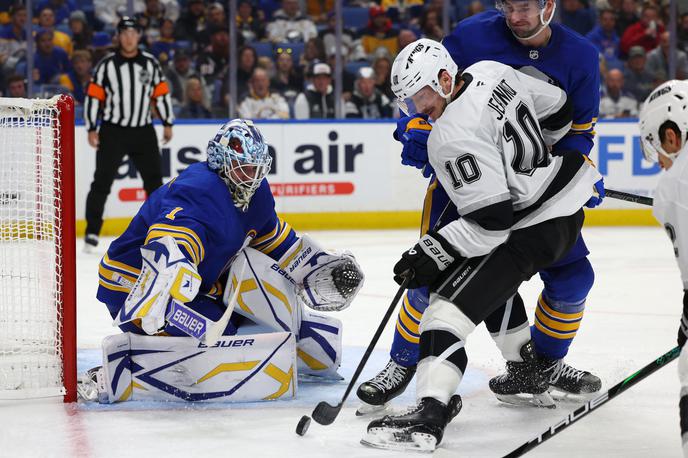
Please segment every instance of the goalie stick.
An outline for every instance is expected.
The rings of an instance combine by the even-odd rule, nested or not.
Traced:
[[[665,366],[679,356],[681,348],[677,346],[663,355],[598,396],[571,412],[566,418],[551,426],[533,439],[504,456],[504,458],[512,458],[521,456],[531,450],[591,412],[608,401],[612,399],[647,377],[659,369]]]
[[[645,205],[652,206],[653,204],[653,200],[652,198],[610,189],[605,189],[606,196],[612,198]]]

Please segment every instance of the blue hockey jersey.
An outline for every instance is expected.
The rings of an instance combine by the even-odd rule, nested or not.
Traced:
[[[242,248],[245,242],[250,239],[249,246],[259,250],[277,260],[299,239],[294,230],[276,215],[273,197],[268,183],[265,178],[254,195],[245,213],[235,207],[227,185],[204,161],[190,166],[178,176],[151,194],[123,234],[112,243],[99,265],[99,287],[97,293],[97,299],[106,304],[122,304],[139,275],[141,267],[140,247],[163,236],[172,236],[188,260],[196,265],[202,281],[199,293],[213,297],[221,296],[220,275],[226,271],[235,254]]]
[[[442,42],[460,68],[464,69],[480,60],[492,60],[509,65],[534,77],[548,78],[549,82],[562,88],[572,102],[574,110],[571,133],[563,138],[555,145],[554,150],[575,150],[588,155],[593,145],[594,127],[598,116],[600,79],[598,51],[586,38],[559,24],[551,23],[552,35],[547,45],[540,48],[531,48],[524,46],[513,36],[501,12],[493,10],[472,16],[460,22],[452,33],[444,38]]]

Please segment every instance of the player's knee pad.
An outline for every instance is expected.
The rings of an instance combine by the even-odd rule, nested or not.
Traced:
[[[297,350],[297,359],[299,374],[311,375],[320,377],[342,379],[336,372],[341,365],[342,349],[342,324],[340,320],[331,316],[312,312],[304,308],[298,333]]]
[[[594,283],[594,271],[592,266],[587,257],[583,257],[572,262],[562,265],[545,269],[539,273],[544,284],[544,290],[548,297],[553,301],[575,304],[585,300]]]
[[[510,361],[522,361],[520,354],[520,350],[523,345],[531,339],[530,327],[526,313],[524,304],[520,294],[517,293],[486,320],[486,326],[489,319],[488,331],[495,342],[505,360]]]
[[[190,337],[144,336],[127,333],[106,337],[103,342],[103,363],[104,383],[100,384],[104,390],[99,393],[99,401],[107,403],[129,400],[204,401],[230,401],[244,402],[293,398],[296,394],[296,352],[294,334],[287,332],[223,337],[209,347]]]
[[[421,398],[430,396],[446,403],[458,387],[467,364],[467,357],[464,347],[467,336],[472,332],[476,325],[454,304],[443,299],[436,295],[432,295],[429,306],[425,311],[421,320],[420,355],[417,372],[417,396]]]

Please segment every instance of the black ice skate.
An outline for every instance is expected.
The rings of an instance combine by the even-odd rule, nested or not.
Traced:
[[[454,395],[447,405],[431,397],[422,398],[418,405],[405,414],[394,416],[386,416],[381,419],[375,420],[368,425],[366,437],[361,440],[361,444],[376,448],[399,450],[411,450],[427,452],[433,452],[442,440],[446,425],[459,413],[462,407],[462,401],[460,395]]]
[[[390,360],[384,369],[372,379],[365,382],[360,385],[357,390],[357,395],[363,403],[356,412],[358,416],[381,411],[385,409],[388,402],[403,393],[415,374],[416,366],[406,367],[402,366],[391,360]]]
[[[540,357],[540,371],[549,379],[550,391],[557,391],[566,395],[585,395],[598,392],[601,388],[601,379],[590,372],[577,369],[567,364],[561,359],[553,359]]]
[[[499,400],[506,403],[517,405],[530,405],[540,407],[554,408],[555,404],[549,392],[548,376],[542,373],[539,359],[530,341],[522,346],[520,352],[523,362],[506,361],[506,373],[493,377],[489,382],[489,387]]]

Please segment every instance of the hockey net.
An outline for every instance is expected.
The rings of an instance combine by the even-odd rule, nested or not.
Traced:
[[[14,399],[55,396],[64,396],[65,402],[74,401],[76,396],[75,239],[74,194],[74,108],[72,98],[64,95],[47,100],[0,98],[0,399]]]

